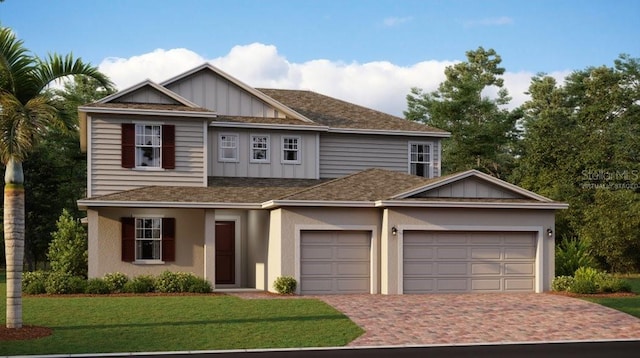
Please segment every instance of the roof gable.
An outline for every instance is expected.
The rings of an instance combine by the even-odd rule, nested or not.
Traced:
[[[128,103],[147,104],[168,105],[183,106],[191,108],[200,108],[196,104],[165,88],[149,80],[145,80],[145,81],[101,99],[96,102],[100,104],[115,103]]]
[[[554,202],[550,199],[476,170],[470,170],[468,171],[454,174],[436,179],[426,185],[404,192],[393,197],[393,199],[425,198],[444,199],[493,199],[502,200],[506,199],[525,200],[530,200],[542,202]]]

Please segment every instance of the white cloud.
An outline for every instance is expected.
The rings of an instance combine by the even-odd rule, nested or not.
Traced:
[[[212,59],[207,59],[187,49],[158,50],[129,58],[107,58],[99,65],[99,69],[112,78],[119,89],[124,89],[148,78],[156,82],[161,82],[208,61],[229,74],[255,87],[310,90],[381,111],[400,116],[406,108],[406,96],[412,87],[419,87],[426,91],[433,91],[444,79],[444,69],[456,62],[428,60],[408,66],[401,66],[385,61],[361,63],[347,63],[318,59],[302,63],[291,63],[272,45],[253,43],[233,47],[227,55]],[[528,98],[524,93],[528,88],[532,74],[524,72],[512,73],[504,74],[505,84],[513,98],[510,109],[520,105]],[[565,76],[562,72],[553,76],[560,80]]]
[[[387,27],[391,27],[399,25],[413,20],[413,17],[409,16],[407,17],[389,17],[384,19],[383,21],[383,25]]]

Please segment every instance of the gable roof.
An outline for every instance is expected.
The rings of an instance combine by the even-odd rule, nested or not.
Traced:
[[[186,99],[174,92],[169,90],[164,87],[159,85],[148,79],[137,84],[108,96],[101,99],[95,103],[109,103],[118,102],[117,100],[128,95],[147,87],[159,93],[163,96],[174,101],[176,105],[180,105],[193,108],[198,108],[199,106],[192,102]]]
[[[449,132],[420,123],[408,120],[368,108],[310,91],[297,90],[269,89],[262,88],[257,89],[287,106],[304,115],[315,122],[328,127],[334,132],[352,132],[356,130],[366,130],[373,133],[380,132],[387,134],[405,134],[409,132],[420,132],[439,137],[449,137]]]

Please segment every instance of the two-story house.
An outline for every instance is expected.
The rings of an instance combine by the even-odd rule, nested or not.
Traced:
[[[548,291],[554,272],[554,212],[567,206],[474,170],[440,177],[440,140],[449,136],[447,132],[309,91],[253,88],[208,63],[159,84],[147,81],[80,108],[81,146],[86,151],[88,172],[87,197],[77,203],[87,211],[89,242],[89,277],[120,271],[130,276],[159,273],[166,270],[192,272],[213,282],[215,289],[248,288],[273,291],[272,282],[283,274],[296,277],[300,294],[351,293],[382,293]]]

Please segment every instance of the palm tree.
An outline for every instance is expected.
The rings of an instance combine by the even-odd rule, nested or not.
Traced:
[[[22,164],[37,143],[46,133],[48,129],[54,126],[69,127],[59,107],[59,103],[47,88],[52,82],[67,76],[79,75],[94,78],[106,87],[112,86],[111,81],[96,68],[84,63],[79,59],[74,60],[72,55],[61,56],[56,54],[51,54],[44,60],[31,54],[15,36],[9,28],[0,27],[0,159],[5,166],[4,209],[4,230],[7,290],[6,323],[7,328],[22,328],[22,301],[21,286],[23,265],[25,224],[23,175]]]

